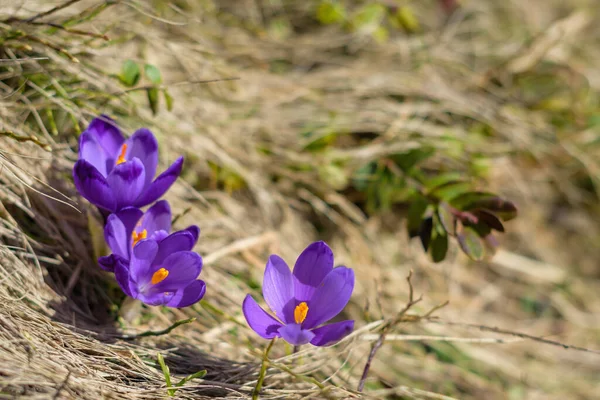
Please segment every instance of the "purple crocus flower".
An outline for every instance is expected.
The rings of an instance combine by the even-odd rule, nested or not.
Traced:
[[[158,143],[152,132],[147,129],[140,129],[126,140],[113,121],[108,116],[102,116],[92,121],[85,132],[81,134],[79,144],[79,159],[74,166],[73,175],[76,188],[83,197],[106,212],[117,212],[128,206],[142,207],[155,201],[162,196],[178,177],[182,169],[183,157],[178,158],[172,165],[154,180],[158,162]]]
[[[104,230],[105,240],[112,252],[109,256],[100,257],[98,260],[100,266],[109,272],[113,272],[117,261],[130,262],[132,248],[140,241],[148,238],[153,239],[159,242],[168,237],[171,230],[171,222],[172,216],[170,207],[167,201],[163,200],[157,202],[144,213],[140,209],[133,207],[127,207],[118,212],[108,216]],[[191,245],[187,250],[191,250],[197,241],[201,230],[197,226],[193,225],[183,230],[191,234],[193,238]]]
[[[164,305],[178,308],[190,306],[198,301],[204,296],[206,289],[205,282],[197,279],[202,269],[202,259],[197,253],[190,251],[197,238],[190,232],[186,230],[173,233],[160,241],[155,238],[143,239],[132,248],[129,262],[125,262],[122,258],[118,258],[114,270],[116,279],[124,293],[149,305]]]
[[[279,337],[294,345],[310,343],[316,346],[327,346],[340,340],[353,330],[354,320],[348,320],[325,325],[322,325],[342,311],[350,299],[354,285],[354,273],[351,269],[344,267],[333,268],[333,253],[325,242],[315,242],[308,246],[298,257],[292,273],[283,259],[276,255],[270,256],[265,271],[263,283],[263,295],[275,317],[263,310],[251,296],[247,295],[243,303],[243,313],[250,327],[263,338],[268,339]]]

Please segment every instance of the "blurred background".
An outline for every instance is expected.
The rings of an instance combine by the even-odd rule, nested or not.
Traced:
[[[155,355],[160,350],[175,375],[208,369],[207,379],[177,393],[182,398],[225,396],[248,397],[256,379],[264,343],[245,324],[239,307],[247,292],[259,299],[265,261],[270,253],[280,254],[290,265],[309,242],[323,239],[333,247],[337,262],[356,270],[356,290],[344,316],[356,319],[357,332],[338,346],[326,349],[305,348],[298,354],[278,343],[265,384],[265,398],[280,398],[595,399],[600,391],[600,355],[480,330],[479,324],[592,349],[600,349],[600,31],[596,1],[389,0],[375,1],[316,0],[0,1],[0,140],[2,144],[1,207],[4,280],[0,287],[3,338],[18,345],[0,348],[0,383],[2,394],[26,396],[59,394],[67,398],[154,398],[164,395],[164,380]],[[70,176],[80,132],[100,112],[112,116],[128,134],[145,125],[159,137],[163,166],[182,153],[187,158],[181,180],[167,196],[177,216],[176,228],[198,223],[203,232],[197,250],[205,259],[202,275],[209,288],[202,303],[180,311],[128,305],[111,277],[100,272],[94,259],[102,250],[97,215],[74,191]],[[449,304],[434,314],[438,319],[397,323],[375,357],[362,395],[356,391],[369,352],[383,325],[405,306],[410,292],[405,278],[412,269],[415,294],[424,298],[408,312],[417,316],[448,300]],[[163,329],[177,320],[194,317],[196,322],[179,327],[166,337],[148,338],[134,344],[117,338],[120,333]]]

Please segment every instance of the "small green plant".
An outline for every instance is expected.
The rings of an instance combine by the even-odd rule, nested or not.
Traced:
[[[226,192],[230,194],[247,186],[247,185],[243,177],[228,167],[222,166],[210,161],[207,161],[212,173],[211,176],[211,186],[223,188]]]
[[[171,111],[173,107],[173,98],[170,94],[167,89],[161,86],[163,82],[162,76],[160,70],[155,66],[151,64],[145,64],[143,68],[143,74],[150,84],[142,87],[136,87],[142,76],[142,70],[137,62],[128,59],[123,62],[120,73],[116,76],[122,84],[134,90],[145,90],[147,95],[148,103],[153,115],[157,114],[159,110],[160,96],[162,92],[167,110]]]
[[[429,252],[433,261],[438,262],[444,260],[448,250],[449,237],[454,237],[464,253],[474,260],[482,260],[487,253],[493,254],[498,244],[493,232],[504,232],[503,222],[516,218],[518,208],[512,203],[491,192],[479,191],[470,179],[457,172],[424,172],[419,164],[434,155],[435,149],[424,147],[389,157],[383,160],[374,161],[360,168],[354,176],[353,182],[354,188],[366,194],[366,210],[371,213],[388,210],[396,203],[408,203],[407,228],[410,238],[419,237],[425,251]]]
[[[131,60],[125,60],[122,65],[120,74],[118,76],[119,80],[126,86],[130,87],[134,87],[139,81],[141,74],[140,69],[137,63]]]
[[[406,4],[401,6],[382,2],[365,2],[357,6],[353,4],[351,5],[341,0],[322,0],[318,5],[315,12],[316,18],[322,25],[339,25],[345,30],[349,32],[358,32],[368,34],[377,42],[385,42],[392,31],[403,31],[407,33],[412,33],[417,32],[421,29],[419,21],[410,5]]]
[[[157,360],[160,366],[165,378],[165,382],[167,387],[167,394],[172,397],[176,394],[176,391],[186,383],[194,379],[201,379],[207,374],[207,370],[202,370],[188,376],[184,378],[177,383],[173,385],[171,380],[170,369],[166,364],[163,357],[160,353],[157,353]]]

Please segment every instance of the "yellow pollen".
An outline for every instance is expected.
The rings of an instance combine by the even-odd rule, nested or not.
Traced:
[[[301,302],[301,303],[297,305],[294,311],[294,318],[296,323],[299,324],[303,322],[306,318],[309,309],[306,302]]]
[[[127,144],[123,144],[121,148],[121,151],[119,156],[116,162],[116,165],[126,162],[125,156],[127,149]]]
[[[151,279],[151,284],[155,285],[161,282],[165,279],[166,279],[169,274],[169,271],[164,268],[160,268],[159,270],[154,273]]]
[[[141,231],[143,232],[138,233],[135,231],[133,231],[132,236],[133,241],[132,246],[133,247],[134,246],[140,241],[147,238],[147,230],[145,229]]]

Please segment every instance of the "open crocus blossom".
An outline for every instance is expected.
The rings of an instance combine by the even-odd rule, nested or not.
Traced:
[[[164,305],[178,308],[190,306],[200,300],[204,295],[206,288],[205,282],[197,279],[202,269],[202,259],[197,253],[190,251],[194,244],[196,239],[193,234],[188,231],[178,231],[159,241],[155,238],[143,239],[133,247],[129,263],[118,257],[114,270],[116,279],[124,293],[149,305]]]
[[[107,271],[113,272],[117,261],[129,262],[133,247],[144,239],[153,239],[159,242],[168,237],[171,230],[171,221],[172,215],[168,201],[163,200],[157,202],[144,213],[140,209],[133,207],[128,207],[108,216],[104,230],[105,240],[112,252],[109,256],[100,257],[98,261],[100,266]],[[187,235],[193,240],[185,242],[191,245],[183,250],[191,250],[197,241],[200,233],[198,226],[192,225],[184,230],[173,234],[177,237],[183,235]]]
[[[308,246],[298,257],[292,273],[283,259],[276,255],[270,257],[266,266],[263,283],[263,295],[266,302],[275,315],[275,318],[261,308],[251,296],[247,295],[243,303],[243,313],[250,327],[263,338],[269,339],[281,337],[292,345],[300,345],[310,343],[316,346],[326,346],[336,343],[352,331],[354,326],[354,320],[348,320],[325,325],[322,325],[342,311],[350,299],[354,285],[354,273],[351,269],[344,267],[333,268],[333,252],[324,242],[315,242]]]
[[[84,198],[105,211],[116,212],[128,207],[142,207],[155,201],[163,195],[181,173],[183,162],[183,157],[178,158],[172,165],[154,180],[158,162],[158,143],[152,132],[147,129],[140,129],[126,140],[113,121],[107,115],[94,119],[80,137],[79,144],[79,159],[74,166],[73,175],[76,188]]]

